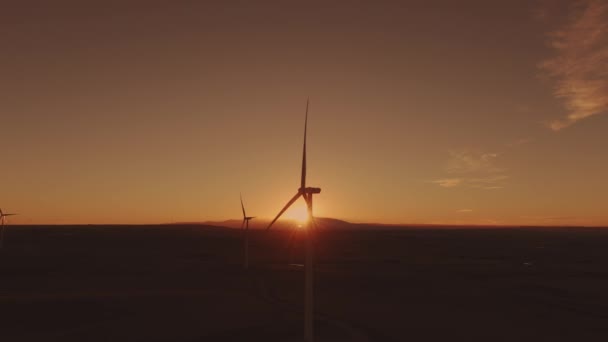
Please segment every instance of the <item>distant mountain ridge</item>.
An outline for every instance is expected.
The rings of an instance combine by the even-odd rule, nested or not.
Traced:
[[[343,220],[333,218],[315,217],[316,226],[320,229],[341,230],[372,230],[376,229],[389,230],[414,229],[487,229],[516,228],[575,228],[578,226],[549,226],[517,225],[477,225],[473,224],[469,225],[461,224],[390,224],[376,223],[354,223]],[[166,223],[169,225],[198,225],[219,228],[237,229],[241,227],[242,219],[230,219],[222,221],[184,222],[180,222]],[[281,219],[276,222],[271,229],[293,229],[303,224],[295,220]],[[257,218],[250,221],[250,229],[266,229],[271,219]],[[608,228],[608,227],[592,227],[595,228]]]
[[[356,228],[358,225],[342,220],[331,218],[316,217],[314,220],[318,228],[322,229],[326,228],[331,229],[349,229]],[[235,219],[230,219],[223,221],[186,222],[177,222],[172,224],[179,224],[186,225],[191,224],[196,225],[217,226],[229,228],[240,228],[243,220]],[[295,220],[283,219],[274,223],[273,229],[277,229],[292,228],[300,226],[302,223]],[[262,218],[260,219],[254,219],[250,221],[250,229],[265,229],[270,224],[271,220]]]

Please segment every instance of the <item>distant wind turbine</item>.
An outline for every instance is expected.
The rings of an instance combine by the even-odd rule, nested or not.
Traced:
[[[305,229],[306,235],[305,279],[305,309],[304,320],[305,342],[313,342],[314,338],[313,313],[313,262],[314,238],[312,228],[314,223],[313,218],[313,194],[319,194],[322,190],[319,188],[306,187],[306,152],[307,130],[307,121],[309,105],[309,101],[307,98],[305,122],[303,153],[301,176],[301,183],[297,193],[283,208],[268,226],[266,230],[268,230],[289,207],[302,196],[306,202],[308,210],[308,221]]]
[[[0,250],[3,246],[3,243],[5,227],[4,228],[5,225],[6,217],[11,216],[18,215],[16,214],[9,213],[7,214],[3,213],[1,209],[0,210]]]
[[[244,235],[244,267],[247,269],[249,265],[249,239],[248,235],[249,225],[249,221],[256,217],[248,217],[246,214],[245,208],[243,202],[242,195],[241,193],[240,197],[243,215],[243,221],[241,227],[241,231],[244,227],[245,228]]]

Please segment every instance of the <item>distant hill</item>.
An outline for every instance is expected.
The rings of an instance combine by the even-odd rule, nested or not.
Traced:
[[[319,229],[349,229],[356,228],[356,225],[349,222],[337,219],[317,217],[314,221]],[[221,221],[209,221],[191,224],[199,224],[213,226],[220,226],[230,228],[240,228],[243,220],[234,219]],[[294,220],[283,219],[276,221],[272,228],[276,229],[293,228],[301,224]],[[265,229],[271,221],[270,219],[254,219],[250,221],[250,229]]]
[[[551,228],[577,228],[575,227],[541,226],[494,225],[457,225],[425,224],[393,224],[371,223],[353,223],[338,219],[330,218],[316,217],[315,222],[319,229],[338,230],[406,230],[429,229],[441,230],[450,229],[498,229],[513,228],[518,229]],[[231,220],[219,221],[191,222],[182,222],[166,223],[169,225],[195,225],[204,226],[213,229],[220,229],[224,228],[235,229],[241,228],[242,220],[236,219],[229,219]],[[294,220],[284,219],[276,221],[271,229],[291,229],[296,227],[301,224]],[[271,220],[262,218],[250,220],[250,229],[265,229]]]
[[[450,225],[428,224],[393,224],[371,223],[355,223],[333,218],[315,217],[315,223],[319,229],[342,230],[350,229],[359,230],[375,230],[426,229],[437,229],[490,228],[501,228],[501,226],[479,225]],[[242,220],[236,219],[229,219],[231,220],[219,221],[189,222],[177,222],[171,224],[182,225],[200,225],[236,229],[241,228]],[[297,220],[281,219],[276,222],[271,229],[288,229],[296,227],[301,224]],[[271,219],[257,218],[250,221],[250,229],[266,229]]]

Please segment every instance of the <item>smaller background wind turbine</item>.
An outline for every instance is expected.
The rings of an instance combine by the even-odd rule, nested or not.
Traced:
[[[0,208],[0,250],[3,246],[4,234],[5,229],[6,217],[11,216],[18,215],[13,213],[9,213],[5,214]]]
[[[246,211],[243,202],[242,195],[241,193],[240,197],[243,216],[243,221],[241,227],[241,231],[243,228],[245,229],[243,233],[244,237],[244,267],[247,269],[249,265],[249,243],[248,239],[249,221],[256,217],[249,217],[246,215]]]

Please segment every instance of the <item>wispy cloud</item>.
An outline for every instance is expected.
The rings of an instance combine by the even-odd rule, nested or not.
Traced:
[[[458,151],[450,151],[450,156],[447,163],[445,171],[449,174],[458,177],[453,177],[438,179],[431,182],[445,188],[452,188],[462,186],[473,188],[488,190],[494,190],[503,188],[505,180],[510,178],[505,174],[506,170],[495,165],[495,160],[499,157],[499,153],[475,152],[464,150]]]
[[[459,178],[448,178],[446,179],[440,179],[432,181],[432,183],[438,184],[439,186],[449,188],[459,186],[462,182],[463,180]]]
[[[481,186],[480,188],[487,190],[495,190],[502,189],[505,187],[503,186]]]
[[[572,7],[574,11],[572,18],[564,27],[550,33],[550,44],[557,54],[552,58],[541,62],[539,67],[556,80],[554,95],[563,101],[569,112],[566,118],[552,121],[547,124],[553,131],[558,131],[575,123],[580,120],[608,111],[608,3],[604,0],[582,0]]]
[[[509,178],[507,175],[502,174],[500,175],[494,175],[485,177],[475,178],[470,179],[469,181],[473,183],[482,184],[494,184],[501,181],[505,180]]]
[[[500,175],[494,175],[483,177],[469,179],[468,182],[471,187],[484,189],[487,190],[495,190],[504,188],[503,183],[510,177],[501,173]]]
[[[476,153],[469,151],[450,151],[450,157],[447,164],[447,173],[464,173],[487,172],[500,172],[503,170],[494,166],[493,162],[498,157],[498,153]]]
[[[527,144],[533,141],[533,139],[529,138],[522,138],[506,143],[505,146],[510,147],[515,147]]]
[[[459,213],[470,213],[474,211],[471,209],[460,209],[456,211]]]

